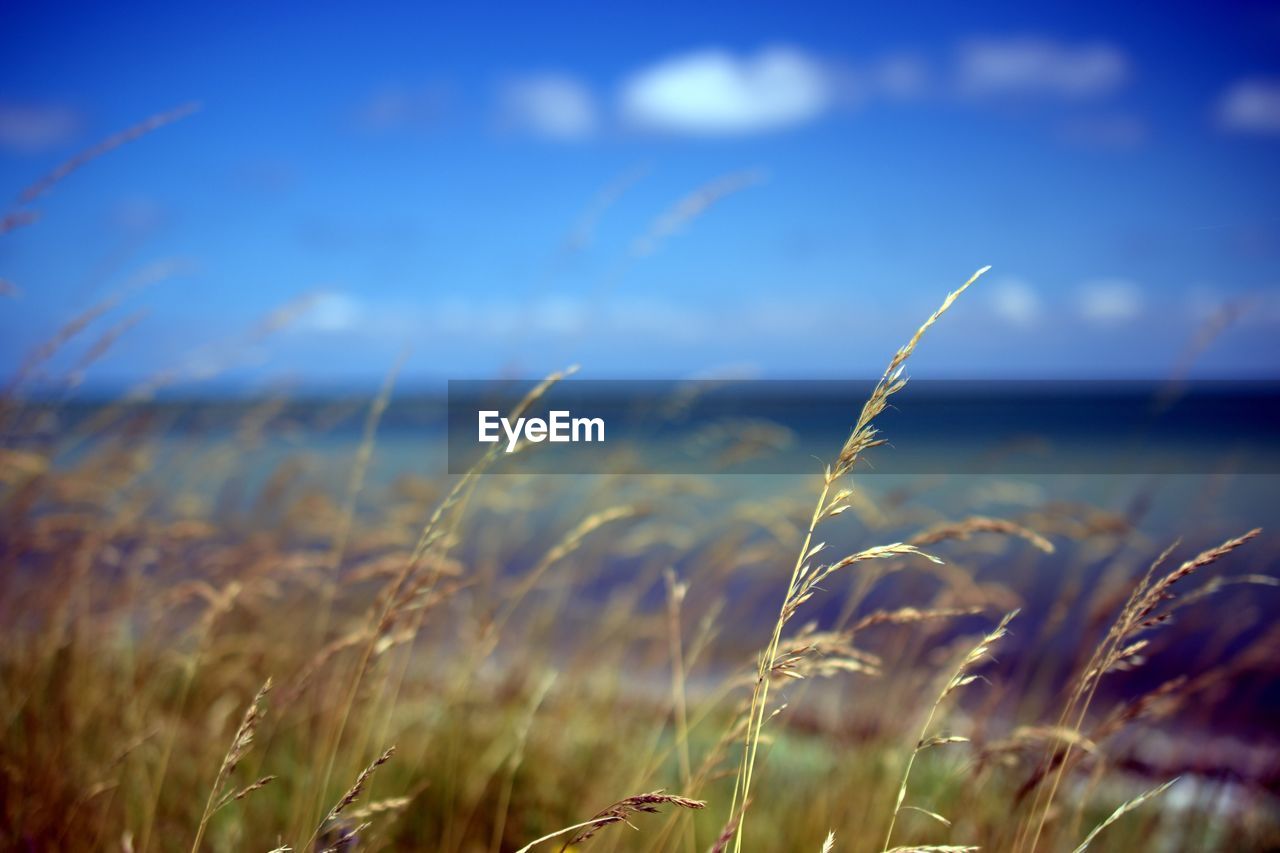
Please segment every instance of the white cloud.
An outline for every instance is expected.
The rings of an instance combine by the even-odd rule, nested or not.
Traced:
[[[326,292],[318,296],[298,325],[303,331],[341,333],[381,339],[412,336],[440,341],[464,340],[471,344],[502,342],[514,335],[554,339],[583,332],[588,319],[588,305],[575,297],[551,295],[529,302],[512,299],[474,299],[463,296],[452,296],[436,301],[417,302],[386,299],[376,295],[362,298],[346,293]]]
[[[296,322],[295,327],[303,331],[333,333],[353,331],[361,327],[365,319],[365,309],[359,301],[347,294],[332,291],[316,294],[306,311]]]
[[[511,80],[504,85],[501,94],[502,122],[509,128],[549,139],[562,141],[579,140],[591,136],[596,130],[597,120],[595,100],[586,85],[574,78],[558,74],[539,74]]]
[[[621,87],[620,107],[623,118],[634,126],[663,132],[698,135],[727,135],[757,133],[798,125],[815,119],[832,106],[834,96],[832,79],[823,64],[799,50],[775,46],[750,57],[740,57],[718,49],[707,49],[666,59],[631,76]]]
[[[80,129],[82,123],[80,114],[65,106],[38,104],[0,103],[0,147],[20,153],[36,153],[56,147],[70,141]]]
[[[1100,42],[1069,46],[1042,38],[1024,37],[1011,39],[975,39],[961,45],[956,70],[956,85],[961,95],[976,98],[1008,96],[1047,96],[1079,100],[1107,95],[1124,85],[1129,75],[1129,63],[1125,54],[1114,46]]]
[[[1224,94],[1218,103],[1218,119],[1222,128],[1231,132],[1280,135],[1280,79],[1251,79],[1236,82]]]
[[[532,328],[550,335],[568,335],[581,333],[588,319],[587,306],[579,300],[561,296],[552,296],[539,301],[532,306],[524,322]]]
[[[880,102],[936,102],[950,95],[976,102],[1022,97],[1085,101],[1105,96],[1125,86],[1130,76],[1130,61],[1122,49],[1103,42],[1064,44],[1046,37],[974,38],[959,43],[950,64],[906,49],[856,61],[817,56],[799,47],[774,45],[749,55],[711,46],[667,57],[633,71],[619,84],[611,112],[626,127],[671,135],[727,137],[778,131],[812,122],[837,109],[856,109]],[[591,90],[580,78],[561,74],[541,74],[510,79],[499,92],[502,126],[550,139],[579,140],[594,136],[603,122]],[[1128,148],[1142,141],[1146,128],[1140,119],[1125,114],[1084,119],[1062,129],[1063,140],[1093,147]]]
[[[1082,320],[1097,325],[1115,325],[1129,321],[1138,316],[1142,309],[1142,296],[1140,288],[1133,282],[1123,279],[1100,279],[1084,283],[1078,291],[1078,310]]]
[[[606,309],[602,321],[605,334],[617,338],[639,337],[685,344],[704,342],[716,326],[706,311],[671,300],[638,298],[620,302]]]
[[[1041,305],[1039,297],[1035,290],[1025,282],[1017,279],[1006,279],[996,283],[989,291],[994,313],[999,317],[1015,327],[1028,328],[1037,324],[1041,315]]]

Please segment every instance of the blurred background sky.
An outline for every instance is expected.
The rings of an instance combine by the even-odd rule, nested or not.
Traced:
[[[0,363],[9,373],[78,312],[115,298],[64,360],[73,368],[98,335],[125,332],[86,377],[86,387],[124,387],[164,370],[193,387],[249,387],[282,380],[315,387],[371,387],[408,345],[410,379],[535,374],[575,361],[591,376],[677,377],[722,372],[788,377],[872,376],[946,293],[984,263],[995,267],[914,360],[916,376],[1167,376],[1200,347],[1194,371],[1209,376],[1276,376],[1280,367],[1280,3],[676,4],[293,5],[52,3],[0,7],[0,195],[40,219],[0,237]],[[110,134],[192,101],[199,111],[90,162],[25,206],[16,199],[45,173]]]

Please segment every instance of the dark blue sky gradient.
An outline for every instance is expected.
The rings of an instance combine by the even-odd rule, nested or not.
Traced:
[[[0,276],[20,292],[0,302],[0,366],[10,373],[65,321],[114,293],[126,296],[48,368],[69,368],[100,333],[136,311],[145,315],[86,376],[87,386],[120,387],[172,368],[184,383],[372,385],[408,345],[410,378],[535,374],[574,361],[589,375],[679,376],[721,371],[795,377],[873,374],[944,294],[985,263],[995,267],[922,350],[914,371],[925,376],[1162,376],[1178,368],[1194,338],[1225,307],[1233,323],[1196,358],[1194,372],[1215,376],[1276,376],[1280,352],[1280,4],[698,4],[495,4],[459,6],[287,6],[9,3],[0,12],[0,192],[7,200],[81,148],[147,117],[195,99],[201,112],[86,165],[32,204],[41,221],[0,237]],[[715,48],[742,64],[779,45],[820,71],[823,106],[779,125],[717,132],[645,125],[627,110],[624,90],[660,62]],[[590,120],[570,134],[545,133],[511,104],[510,91],[550,73],[586,99]],[[717,201],[643,254],[637,242],[679,199],[719,178],[749,172],[761,179]],[[993,62],[1023,49],[1040,58],[1023,85],[973,82],[960,58],[976,43]],[[621,181],[627,185],[574,251],[563,248],[600,193]],[[252,330],[282,304],[299,308],[293,323],[265,337]],[[134,286],[160,264],[177,272],[151,288]],[[1101,53],[1116,65],[1098,78],[1086,60]],[[890,67],[912,71],[897,88],[879,79]],[[1255,93],[1250,107],[1231,108],[1240,91]]]

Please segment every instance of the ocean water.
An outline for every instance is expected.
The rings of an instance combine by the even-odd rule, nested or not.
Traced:
[[[901,517],[878,529],[852,517],[833,529],[833,551],[901,540],[931,521],[981,515],[1019,519],[1107,517],[1121,528],[1092,539],[1046,530],[1059,549],[1047,556],[1016,545],[963,554],[958,566],[979,582],[1016,590],[1024,624],[1037,625],[1055,615],[1067,625],[1039,648],[1046,661],[1072,661],[1089,630],[1088,594],[1118,563],[1136,574],[1166,545],[1181,539],[1180,559],[1258,526],[1265,534],[1212,571],[1221,578],[1280,574],[1280,524],[1280,385],[1273,383],[1195,383],[1175,389],[1156,383],[916,383],[909,385],[875,421],[886,444],[868,452],[850,480],[871,503]],[[556,408],[605,419],[607,441],[593,446],[532,444],[515,454],[495,453],[486,470],[485,489],[525,496],[520,525],[481,505],[473,512],[472,529],[496,535],[465,538],[455,552],[464,563],[492,558],[493,539],[506,541],[503,559],[512,575],[526,571],[551,542],[614,492],[650,508],[672,540],[689,542],[656,555],[697,583],[703,549],[725,507],[792,499],[795,506],[811,505],[825,461],[834,458],[854,424],[870,383],[568,383],[558,387],[529,414]],[[306,487],[341,500],[364,433],[368,397],[168,401],[120,408],[110,400],[34,408],[27,443],[53,452],[56,465],[71,468],[107,445],[145,447],[150,459],[141,479],[156,496],[152,512],[177,514],[193,500],[236,524],[264,523],[260,495],[278,472],[293,465]],[[448,396],[406,395],[393,399],[377,426],[366,486],[357,505],[357,522],[376,524],[388,510],[395,485],[409,479],[441,486],[491,448],[476,442],[475,413],[479,405],[509,412],[531,383],[466,383],[452,386]],[[1188,660],[1208,666],[1259,640],[1280,613],[1280,588],[1240,585],[1187,609],[1163,650],[1119,690],[1119,699],[1179,674]],[[1273,722],[1280,703],[1279,660],[1233,681],[1236,701],[1220,702],[1209,725],[1219,731],[1280,741]],[[768,624],[785,585],[786,567],[757,566],[714,592],[732,598],[739,625]],[[600,603],[655,556],[620,548],[601,550],[598,566],[574,594]],[[830,624],[842,607],[841,586],[810,604],[808,617]],[[890,583],[867,603],[871,607],[915,600],[920,590]],[[727,660],[759,646],[753,633],[726,630]],[[661,606],[660,587],[641,605]]]
[[[910,494],[948,516],[969,509],[1026,509],[1040,503],[1082,503],[1124,515],[1139,515],[1146,533],[1156,539],[1196,528],[1271,527],[1280,505],[1280,382],[1197,382],[1180,386],[1143,382],[984,382],[914,381],[874,421],[885,444],[866,453],[853,476],[871,496]],[[737,495],[765,497],[808,488],[852,430],[871,382],[612,382],[564,381],[528,415],[559,409],[604,419],[607,440],[592,444],[524,444],[518,454],[497,453],[485,470],[492,477],[535,474],[551,478],[561,490],[596,477],[623,477],[642,486],[645,476],[707,478],[727,483]],[[368,397],[245,400],[171,400],[122,408],[110,401],[46,406],[27,442],[54,450],[59,465],[72,466],[106,440],[145,442],[154,456],[154,489],[212,491],[233,476],[244,494],[253,494],[281,464],[305,459],[313,486],[341,493],[363,435]],[[452,382],[448,395],[395,397],[378,422],[367,480],[371,494],[406,476],[440,481],[465,471],[494,446],[476,442],[475,411],[483,407],[509,412],[532,382]]]

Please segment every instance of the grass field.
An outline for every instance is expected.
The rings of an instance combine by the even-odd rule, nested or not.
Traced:
[[[368,477],[392,383],[363,408],[362,440],[345,455],[337,488],[301,450],[267,471],[244,471],[241,460],[273,430],[308,440],[275,400],[245,407],[234,430],[188,439],[180,459],[157,455],[166,421],[145,404],[107,403],[73,421],[56,406],[6,402],[0,472],[3,646],[0,652],[0,844],[10,849],[234,850],[313,849],[525,850],[865,850],[1268,850],[1279,844],[1276,742],[1264,723],[1276,693],[1273,546],[1253,528],[1208,541],[1190,504],[1186,542],[1151,540],[1135,514],[1038,497],[932,508],[909,493],[879,493],[859,482],[858,461],[883,449],[876,419],[905,385],[905,361],[963,287],[896,354],[823,474],[742,487],[732,476],[539,478],[492,454],[463,477]],[[555,375],[528,397],[530,411],[555,394]]]

